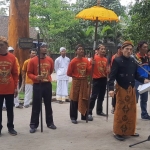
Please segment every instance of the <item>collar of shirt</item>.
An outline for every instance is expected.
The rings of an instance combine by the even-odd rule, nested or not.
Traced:
[[[141,56],[141,55],[138,51],[137,56],[137,57],[141,58],[145,58],[147,55],[146,54],[143,56]]]

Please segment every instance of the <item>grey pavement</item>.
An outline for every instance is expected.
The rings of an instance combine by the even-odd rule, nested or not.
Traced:
[[[40,131],[40,126],[35,134],[29,134],[29,126],[31,111],[32,107],[20,109],[14,108],[15,118],[14,122],[18,135],[13,137],[14,136],[9,135],[7,129],[6,124],[7,120],[5,111],[3,111],[3,126],[2,135],[0,138],[0,150],[118,150],[116,149],[123,150],[130,150],[129,145],[143,140],[147,139],[150,134],[150,121],[145,121],[140,118],[140,109],[138,103],[137,127],[137,131],[141,136],[137,138],[133,137],[128,137],[125,141],[121,142],[114,139],[112,132],[113,122],[113,116],[110,112],[111,108],[111,99],[109,99],[109,118],[107,122],[105,117],[100,117],[96,115],[95,110],[93,111],[94,115],[94,121],[88,123],[80,120],[80,112],[78,118],[79,123],[75,125],[71,123],[69,116],[69,103],[61,104],[55,103],[57,102],[52,102],[52,105],[54,117],[54,121],[57,127],[56,131],[47,128],[45,123],[44,110],[44,105],[43,108],[43,113],[44,131],[42,134]],[[150,140],[148,142],[138,145],[131,149],[138,150],[150,150]],[[150,114],[150,101],[148,104],[148,110]],[[104,109],[106,106],[106,100],[105,98]],[[105,108],[104,111],[105,113]]]

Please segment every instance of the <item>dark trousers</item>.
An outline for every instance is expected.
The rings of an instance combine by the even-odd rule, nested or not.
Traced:
[[[142,84],[143,83],[138,82],[140,81],[135,80],[135,84],[136,92],[137,103],[138,103],[139,95],[140,97],[141,114],[141,118],[143,118],[143,119],[149,116],[147,110],[147,106],[148,96],[148,92],[142,93],[144,94],[139,94],[138,89],[137,91],[138,86]]]
[[[115,94],[113,99],[112,97],[112,105],[114,108],[115,110],[116,102],[116,96]]]
[[[13,110],[14,104],[14,94],[10,94],[6,95],[0,95],[0,130],[1,130],[3,126],[2,125],[2,110],[4,98],[5,98],[7,110],[7,125],[8,129],[13,128],[14,128],[13,122],[14,120],[14,114]]]
[[[78,102],[74,101],[71,100],[70,103],[70,119],[73,120],[77,120],[78,116]],[[81,113],[81,120],[86,120],[86,114],[84,117]]]
[[[89,110],[89,114],[92,115],[92,111],[95,105],[95,102],[97,98],[97,102],[96,113],[99,114],[103,112],[103,103],[106,90],[107,80],[107,78],[99,78],[97,79],[93,79],[93,83],[92,92],[90,100]]]
[[[39,125],[39,116],[41,108],[42,98],[44,99],[45,109],[46,118],[46,122],[47,126],[51,126],[49,125],[53,124],[53,119],[51,103],[52,95],[52,84],[49,82],[45,82],[47,83],[41,83],[41,87],[37,82],[37,84],[33,84],[33,98],[32,111],[30,125],[31,128],[37,128]]]

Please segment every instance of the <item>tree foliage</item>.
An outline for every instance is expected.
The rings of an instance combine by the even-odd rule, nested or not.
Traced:
[[[0,15],[2,15],[6,16],[8,14],[8,10],[9,0],[0,0]]]
[[[88,8],[97,4],[97,0],[77,0],[75,4],[69,4],[68,1],[64,0],[31,0],[30,11],[30,25],[34,27],[38,27],[40,29],[41,35],[44,40],[49,43],[50,47],[50,49],[54,52],[58,52],[60,46],[66,46],[69,50],[74,49],[74,46],[79,43],[83,44],[86,47],[92,47],[93,43],[95,28],[94,30],[95,22],[75,19],[75,15],[80,11],[86,8]],[[113,41],[117,42],[118,38],[121,34],[119,31],[121,27],[120,26],[113,23],[108,22],[100,23],[99,21],[98,30],[98,42],[103,41]],[[119,0],[102,0],[101,2],[102,6],[106,6],[105,7],[113,10],[119,15],[123,14],[124,12]]]
[[[69,8],[70,5],[67,2],[59,0],[44,0],[46,1],[40,0],[31,0],[30,11],[30,22],[31,26],[36,27],[38,27],[42,36],[43,40],[51,44],[51,50],[55,51],[58,47],[63,46],[69,46],[68,39],[65,39],[66,33],[69,29],[69,28],[73,28],[77,23],[78,21],[74,19],[75,16]]]
[[[134,44],[137,44],[139,41],[144,40],[150,42],[150,11],[150,0],[143,0],[141,1],[136,1],[136,2],[130,9],[130,10],[129,14],[127,18],[128,18],[128,22],[126,22],[126,26],[124,34],[124,38],[133,40]]]

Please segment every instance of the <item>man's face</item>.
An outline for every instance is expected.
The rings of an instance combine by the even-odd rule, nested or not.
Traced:
[[[145,42],[145,45],[144,43],[140,49],[140,52],[144,53],[145,54],[146,54],[148,50],[148,46]]]
[[[62,57],[66,56],[66,50],[62,50],[60,53]]]
[[[41,46],[40,49],[40,53],[43,54],[47,54],[47,46],[45,45],[46,46]]]
[[[100,46],[98,52],[99,55],[103,55],[103,57],[106,53],[106,50],[104,46]]]
[[[76,52],[77,55],[81,57],[82,56],[83,58],[84,54],[84,50],[83,47],[79,47]]]
[[[7,48],[8,48],[7,44],[2,41],[0,41],[0,54],[6,54],[7,52]]]
[[[122,49],[123,56],[128,57],[130,57],[131,54],[132,56],[133,48],[130,44],[129,46],[126,46],[126,47]]]
[[[150,60],[150,50],[147,54],[147,55]]]
[[[95,50],[95,55],[98,55],[98,50]]]
[[[11,50],[8,52],[14,54],[14,50]]]
[[[31,51],[30,56],[30,58],[32,58],[36,56],[36,52],[35,51]]]
[[[122,56],[120,55],[122,55],[122,51],[120,47],[118,50],[118,55]]]

